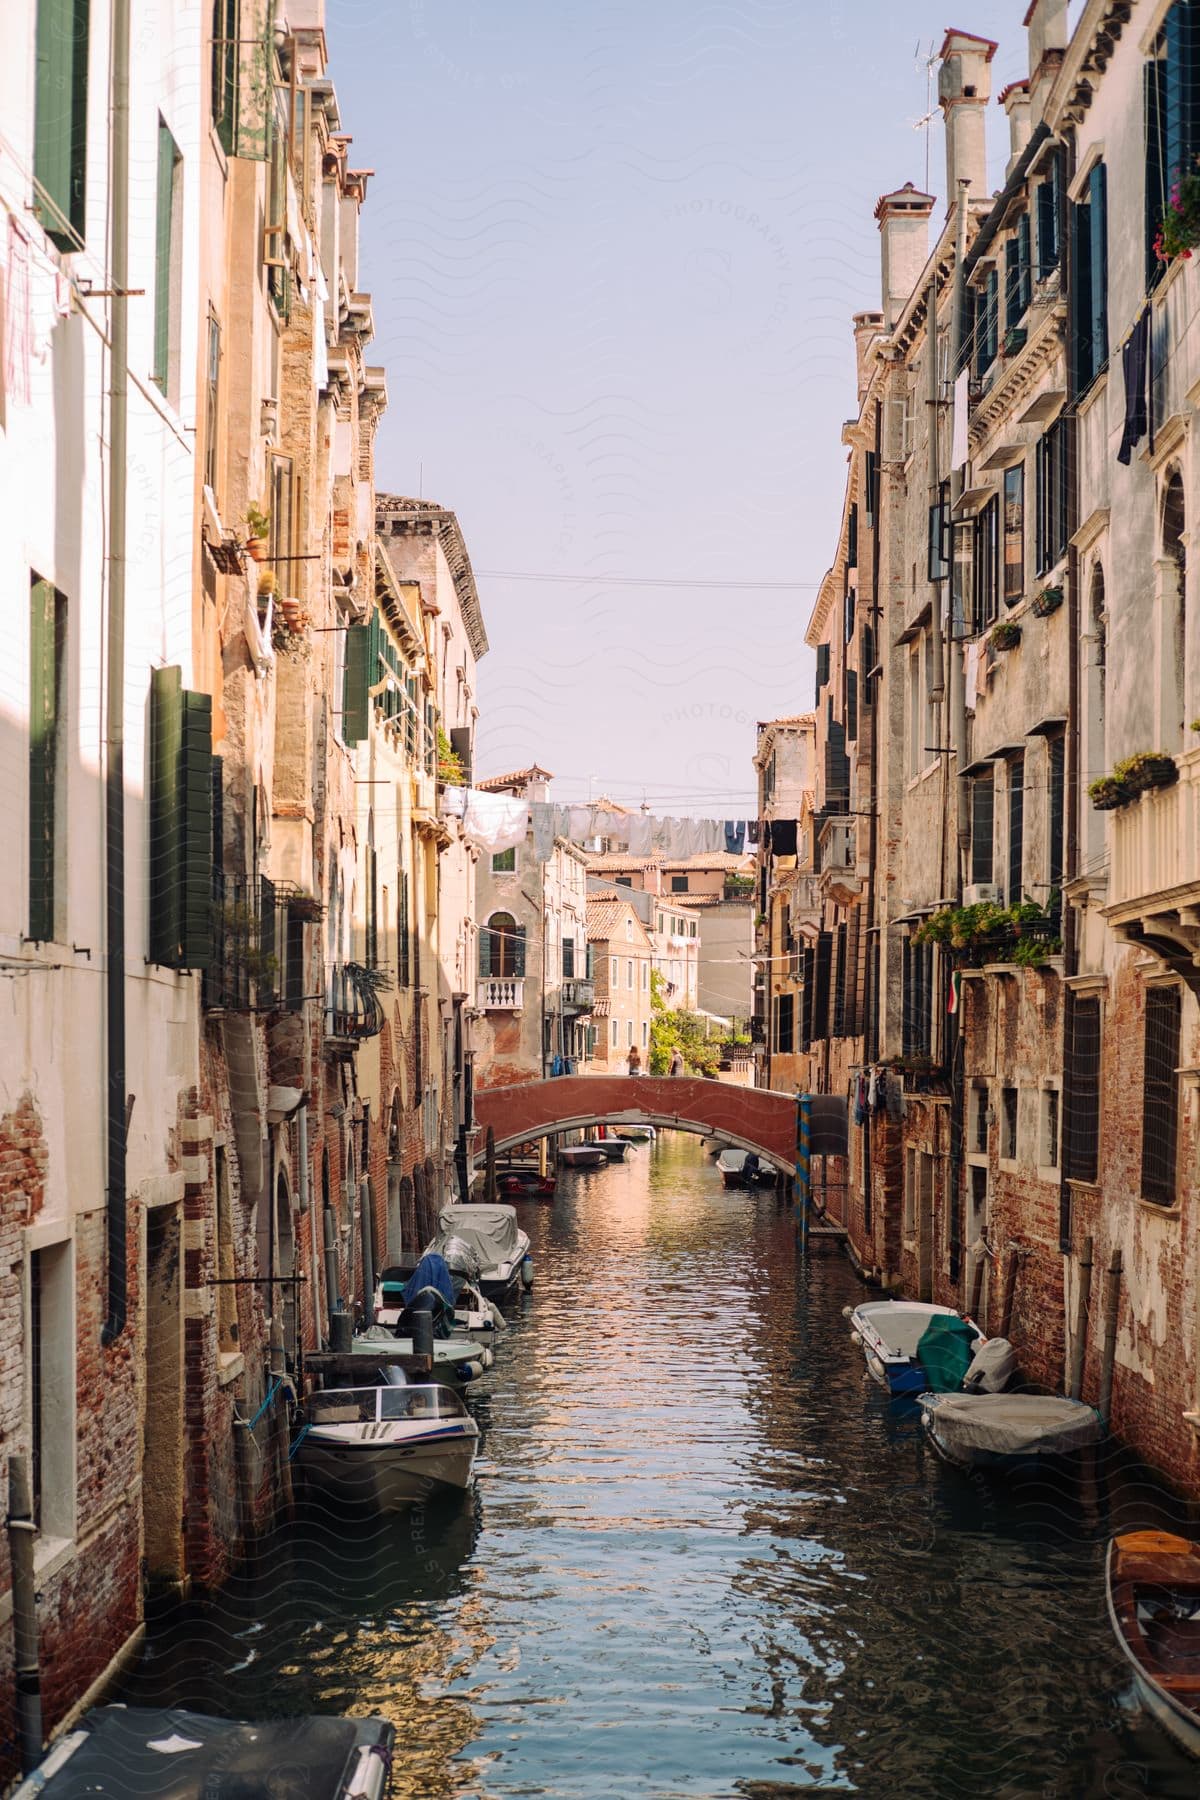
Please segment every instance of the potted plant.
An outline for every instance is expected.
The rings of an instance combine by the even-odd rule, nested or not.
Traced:
[[[276,591],[277,583],[277,577],[272,570],[260,567],[257,578],[257,594],[261,608],[267,599],[273,597]]]
[[[1144,751],[1133,755],[1117,764],[1113,772],[1115,777],[1131,793],[1172,785],[1178,779],[1178,768],[1173,758],[1166,753]]]
[[[249,557],[258,564],[266,560],[269,540],[270,520],[269,513],[262,511],[254,504],[248,504],[246,512],[247,536],[244,547]]]
[[[445,730],[439,725],[437,731],[437,779],[442,785],[463,786],[465,779],[465,769],[460,756],[455,751]]]
[[[279,605],[286,623],[292,632],[300,631],[300,622],[304,615],[301,603],[297,597],[289,596],[280,598]]]
[[[1062,605],[1063,597],[1063,589],[1060,584],[1045,586],[1035,597],[1032,603],[1032,611],[1040,618],[1048,617]]]
[[[309,660],[311,646],[307,633],[308,615],[301,611],[294,624],[289,622],[280,610],[273,613],[271,635],[273,648],[279,653],[288,656],[292,661]]]
[[[1027,329],[1022,326],[1010,327],[1006,333],[1004,347],[1006,356],[1013,356],[1023,349],[1027,340]]]
[[[1178,175],[1172,188],[1154,240],[1154,249],[1159,261],[1170,262],[1178,258],[1189,259],[1194,246],[1200,242],[1200,167],[1195,163],[1189,172]]]
[[[1014,620],[1003,620],[993,627],[989,640],[992,647],[998,651],[1008,651],[1017,647],[1021,639],[1021,626]]]
[[[1100,811],[1115,810],[1129,803],[1133,796],[1132,792],[1114,775],[1108,775],[1096,779],[1090,785],[1088,791],[1093,807]]]
[[[289,913],[295,919],[306,922],[318,922],[323,916],[324,909],[320,901],[314,894],[299,892],[288,896],[287,904]]]

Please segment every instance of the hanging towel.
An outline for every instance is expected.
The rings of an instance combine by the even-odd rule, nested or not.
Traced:
[[[727,853],[739,855],[743,852],[745,840],[745,822],[726,820],[724,824],[724,846]]]
[[[978,639],[964,645],[964,690],[965,704],[969,709],[974,710],[977,695],[981,645]]]
[[[649,857],[653,840],[655,821],[651,815],[638,813],[631,816],[629,821],[628,850],[630,855],[641,857]]]
[[[1151,317],[1151,310],[1148,302],[1124,345],[1122,351],[1125,402],[1123,434],[1116,459],[1123,464],[1130,464],[1133,449],[1149,429],[1147,386]]]
[[[568,834],[573,843],[582,843],[594,835],[592,828],[593,810],[590,806],[574,805],[568,808]]]
[[[905,1104],[903,1092],[902,1077],[893,1071],[887,1071],[885,1077],[886,1082],[885,1097],[885,1107],[887,1116],[890,1121],[897,1122],[903,1120],[905,1113]]]
[[[463,827],[465,834],[484,851],[494,854],[521,844],[526,836],[529,817],[529,803],[521,798],[470,788],[467,793]]]
[[[441,804],[441,814],[445,817],[456,817],[461,818],[464,814],[467,790],[461,786],[448,786],[442,789]]]
[[[325,309],[330,295],[319,257],[316,261],[314,284],[314,302],[312,310],[313,350],[313,376],[315,389],[319,394],[329,386]]]
[[[867,1095],[866,1100],[867,1108],[870,1113],[877,1112],[879,1105],[879,1081],[877,1068],[872,1066],[869,1071],[867,1083]]]
[[[535,858],[540,865],[549,861],[553,853],[555,840],[556,809],[553,805],[542,802],[533,802],[531,808]]]
[[[762,835],[760,821],[754,819],[747,822],[747,841],[749,846],[758,846]]]
[[[705,820],[703,824],[703,849],[705,854],[721,854],[725,849],[725,826],[723,821],[713,820]]]

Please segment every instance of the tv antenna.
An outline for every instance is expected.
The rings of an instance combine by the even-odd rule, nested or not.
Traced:
[[[926,79],[926,110],[923,116],[915,122],[913,128],[925,133],[925,154],[924,187],[926,193],[930,192],[930,159],[931,153],[930,128],[937,111],[933,96],[934,72],[939,58],[931,38],[926,55],[922,56],[919,40],[913,51],[917,69],[924,67]]]

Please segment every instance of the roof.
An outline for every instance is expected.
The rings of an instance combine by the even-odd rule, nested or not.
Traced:
[[[376,526],[383,536],[426,533],[437,536],[450,569],[472,652],[478,660],[489,647],[473,573],[464,538],[455,513],[430,501],[402,496],[376,493]]]
[[[627,898],[608,899],[589,895],[587,903],[587,928],[589,940],[607,941],[613,938],[617,926],[627,914],[632,917],[644,943],[648,946],[650,941],[635,908]]]
[[[478,789],[495,792],[511,787],[523,787],[534,781],[549,781],[553,779],[552,773],[535,764],[525,769],[476,781],[473,785]]]

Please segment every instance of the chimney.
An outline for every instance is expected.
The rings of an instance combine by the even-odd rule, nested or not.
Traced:
[[[878,337],[883,334],[884,324],[883,314],[874,310],[853,314],[853,330],[856,360],[857,396],[860,403],[865,395],[869,378],[868,358],[871,348]]]
[[[1031,115],[1029,81],[1024,79],[1006,86],[1000,96],[1000,103],[1008,116],[1010,133],[1010,153],[1006,169],[1006,178],[1011,175],[1027,145],[1031,135]]]
[[[998,46],[993,40],[950,29],[941,47],[938,92],[945,128],[948,210],[954,205],[960,179],[971,184],[971,198],[980,199],[987,195],[986,170],[985,111],[990,94],[990,64]]]
[[[1029,72],[1031,96],[1031,118],[1033,122],[1041,122],[1046,102],[1069,40],[1067,0],[1033,0],[1023,20],[1028,33]]]
[[[928,257],[928,223],[935,202],[933,196],[920,192],[909,182],[901,189],[881,197],[875,209],[881,237],[883,326],[890,331],[898,320],[915,288]]]

